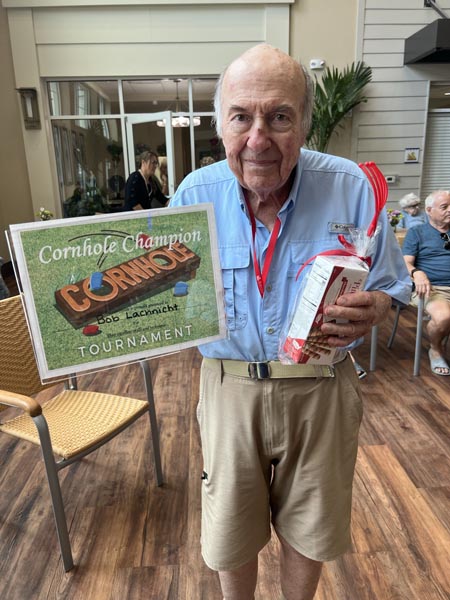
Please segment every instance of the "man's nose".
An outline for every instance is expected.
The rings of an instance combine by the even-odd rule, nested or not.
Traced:
[[[247,146],[252,150],[260,152],[265,150],[269,148],[271,144],[270,138],[270,134],[268,125],[263,117],[255,118],[249,131],[247,142]]]

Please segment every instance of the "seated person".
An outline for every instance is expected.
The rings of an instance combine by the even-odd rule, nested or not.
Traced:
[[[419,297],[423,297],[425,301],[425,310],[431,318],[426,326],[430,342],[429,356],[432,372],[437,375],[446,376],[450,375],[450,368],[444,357],[443,339],[450,334],[450,191],[439,190],[432,193],[426,198],[425,207],[428,216],[429,222],[409,229],[405,238],[402,249],[407,268],[415,286],[412,301],[417,303]]]
[[[138,170],[129,175],[125,188],[125,198],[124,209],[125,211],[155,208],[160,208],[166,206],[168,202],[168,198],[162,193],[160,185],[154,174],[159,163],[157,154],[151,151],[144,151],[139,158],[140,166]]]
[[[427,213],[421,207],[421,200],[415,193],[409,193],[399,200],[399,204],[403,214],[402,218],[398,224],[400,228],[408,229],[417,225],[423,224],[428,222]]]
[[[216,162],[214,158],[211,156],[204,156],[200,161],[200,168],[213,164]]]

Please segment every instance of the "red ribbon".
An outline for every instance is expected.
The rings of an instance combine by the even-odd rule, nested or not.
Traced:
[[[256,222],[254,214],[251,208],[250,203],[246,200],[247,207],[252,229],[252,237],[253,259],[255,275],[257,284],[261,297],[263,297],[266,283],[275,248],[278,236],[281,226],[281,222],[278,216],[274,226],[270,238],[266,256],[263,266],[262,273],[260,267],[257,256],[255,244],[256,230]]]
[[[296,276],[296,281],[302,271],[302,270],[318,256],[355,256],[365,263],[370,267],[371,263],[371,257],[361,257],[356,255],[355,252],[351,252],[350,250],[340,249],[334,249],[332,250],[324,251],[317,254],[308,259],[299,269]],[[346,247],[354,250],[353,245],[348,242],[343,238],[346,243]],[[342,235],[338,237],[343,237]]]
[[[386,181],[383,175],[374,162],[368,162],[364,163],[359,163],[359,167],[363,170],[373,189],[375,201],[375,213],[371,222],[367,230],[367,236],[372,237],[375,232],[380,213],[386,203],[388,192]],[[364,262],[370,267],[371,265],[371,258],[358,256],[354,245],[348,241],[341,233],[338,237],[339,241],[345,249],[338,249],[321,252],[308,259],[300,268],[296,276],[296,281],[305,266],[311,262],[318,256],[324,255],[351,256],[355,256]]]

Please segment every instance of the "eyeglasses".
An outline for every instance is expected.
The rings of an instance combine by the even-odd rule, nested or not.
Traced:
[[[154,166],[158,166],[159,164],[160,163],[156,160],[152,160],[154,161],[151,161],[151,164]]]
[[[440,236],[443,241],[444,241],[444,246],[443,244],[444,249],[449,250],[450,250],[450,234],[448,233],[441,233]]]

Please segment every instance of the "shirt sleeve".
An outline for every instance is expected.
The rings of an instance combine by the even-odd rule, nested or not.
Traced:
[[[380,230],[376,239],[376,248],[372,258],[372,265],[366,285],[366,289],[370,291],[383,291],[396,300],[404,304],[409,304],[412,287],[411,281],[401,250],[391,226],[389,225],[386,211],[382,211],[379,217]]]

